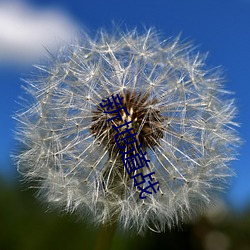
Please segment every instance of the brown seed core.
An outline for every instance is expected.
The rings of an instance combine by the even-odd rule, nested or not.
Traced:
[[[165,118],[160,114],[160,109],[155,108],[158,102],[156,98],[152,99],[148,93],[138,93],[127,91],[127,92],[119,94],[119,98],[123,98],[120,105],[117,107],[125,107],[129,115],[122,109],[110,114],[104,113],[105,109],[98,105],[96,111],[93,112],[92,125],[90,129],[92,134],[96,137],[99,143],[108,148],[111,158],[116,155],[118,151],[122,151],[127,152],[132,149],[138,152],[139,146],[140,144],[142,149],[146,150],[148,148],[152,150],[159,142],[159,141],[163,136],[164,127],[163,122]],[[120,133],[126,129],[130,129],[133,128],[130,132],[131,134],[138,133],[134,136],[136,139],[135,143],[133,137],[128,138],[126,141],[122,139],[128,136],[129,132],[116,136],[120,146],[125,148],[123,149],[119,148],[115,139],[115,135]],[[128,126],[123,126],[117,129],[117,131],[112,126],[118,127],[126,122],[124,121],[131,122]],[[118,115],[118,111],[122,118],[122,120],[118,118],[108,121],[107,120]]]

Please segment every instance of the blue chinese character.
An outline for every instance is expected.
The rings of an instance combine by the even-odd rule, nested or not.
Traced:
[[[150,160],[148,160],[145,158],[146,152],[144,154],[141,149],[140,151],[141,155],[138,153],[133,154],[127,157],[125,157],[125,154],[127,154],[131,152],[133,150],[134,152],[134,146],[133,149],[127,152],[121,152],[124,154],[122,158],[123,160],[124,165],[128,174],[129,175],[136,170],[137,170],[145,166],[148,167],[149,167],[148,162],[150,162]],[[141,144],[139,147],[140,148]],[[146,165],[143,165],[144,164]]]
[[[119,128],[123,127],[124,126],[128,127],[127,128],[131,127],[128,125],[132,123],[132,121],[128,122],[127,121],[125,118],[124,122],[125,123],[119,126],[116,126],[112,125],[112,127],[117,131],[115,132],[119,132]]]
[[[135,137],[135,135],[138,133],[131,133],[130,131],[134,129],[132,128],[128,129],[127,127],[125,130],[121,132],[116,134],[115,136],[115,140],[117,144],[117,146],[121,149],[123,149],[127,147],[125,146],[133,143],[135,143],[137,141]],[[122,146],[120,145],[118,141],[119,136],[121,136],[127,133],[128,134],[127,136],[120,139],[120,141],[121,141],[125,143],[127,145]]]
[[[148,196],[143,196],[142,197],[143,193],[151,194],[153,193],[147,190],[150,188],[154,191],[155,194],[156,192],[156,190],[154,186],[160,183],[158,181],[153,183],[150,181],[153,181],[151,175],[155,174],[155,172],[152,172],[152,173],[145,175],[144,175],[141,173],[135,175],[130,178],[133,178],[135,182],[135,188],[137,185],[139,190],[140,189],[141,191],[139,197],[140,199],[144,199]],[[150,180],[148,182],[149,185],[148,186],[143,188],[138,185],[140,185],[145,183],[145,178],[148,177],[149,177]],[[141,176],[142,180],[143,181],[138,182],[136,178],[137,177],[138,177]],[[159,184],[157,190],[158,192],[159,190]]]
[[[124,110],[124,111],[127,115],[127,116],[131,115],[126,111],[128,110],[124,107],[121,107],[117,109],[112,111],[104,111],[104,113],[109,113],[107,114],[113,113],[117,113],[117,115],[106,120],[108,121],[113,120],[117,118],[120,118],[118,119],[122,120],[122,117],[120,112],[118,111],[123,110]]]
[[[120,118],[118,119],[122,120],[121,113],[120,115],[120,110],[124,110],[124,111],[128,117],[130,115],[125,107],[120,107],[124,104],[122,104],[122,99],[125,97],[120,97],[119,94],[116,94],[116,96],[112,95],[112,100],[113,100],[112,102],[108,96],[107,100],[102,100],[105,104],[100,103],[100,105],[102,108],[106,108],[106,111],[103,112],[108,114],[113,113],[117,113],[117,116],[115,116],[111,118],[110,117],[107,121],[113,120],[117,118]]]
[[[113,101],[114,102],[110,101],[110,97],[107,98],[107,100],[103,100],[102,98],[102,102],[103,102],[107,103],[103,105],[104,104],[100,103],[100,106],[103,108],[107,107],[106,111],[108,111],[110,109],[114,109],[113,104],[114,103],[116,109],[119,108],[119,105],[122,106],[122,102],[121,102],[124,97],[120,97],[117,93],[115,98],[113,94],[112,97]],[[118,99],[118,102],[115,100]]]

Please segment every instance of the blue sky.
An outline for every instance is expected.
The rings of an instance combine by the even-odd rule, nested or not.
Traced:
[[[0,136],[1,140],[0,147],[0,173],[5,179],[12,180],[16,179],[15,174],[15,168],[11,166],[10,154],[15,148],[15,143],[13,137],[13,131],[15,127],[15,122],[11,117],[18,107],[17,102],[18,96],[22,95],[21,78],[29,75],[29,72],[34,71],[31,66],[46,54],[43,45],[47,46],[53,50],[58,42],[55,36],[67,41],[71,39],[78,27],[85,29],[94,35],[96,30],[101,27],[111,27],[112,21],[118,24],[125,25],[132,28],[136,26],[140,28],[153,26],[167,37],[181,33],[181,38],[193,41],[201,52],[209,52],[207,63],[210,67],[222,65],[226,81],[225,88],[234,92],[239,112],[237,120],[241,125],[239,132],[244,141],[239,151],[238,160],[231,164],[238,176],[232,179],[232,185],[226,197],[234,207],[242,208],[245,204],[250,204],[250,156],[250,131],[249,127],[250,123],[250,81],[250,0],[131,0],[121,1],[117,0],[61,1],[41,0],[31,1],[0,2],[0,82],[1,86],[0,97],[0,106],[1,122]]]

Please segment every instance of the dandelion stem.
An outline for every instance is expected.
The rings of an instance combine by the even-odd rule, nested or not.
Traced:
[[[112,245],[112,243],[116,230],[117,225],[117,221],[116,221],[111,224],[107,224],[107,223],[101,225],[99,229],[99,231],[97,235],[96,244],[94,250],[110,250]]]

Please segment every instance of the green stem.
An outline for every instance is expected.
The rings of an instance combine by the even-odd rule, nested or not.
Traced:
[[[115,222],[110,225],[104,224],[100,226],[99,231],[97,235],[96,244],[94,250],[110,250],[112,245],[112,243],[116,230],[117,223]]]

